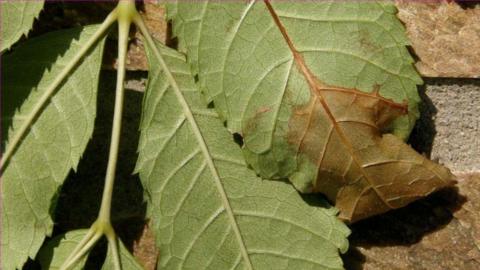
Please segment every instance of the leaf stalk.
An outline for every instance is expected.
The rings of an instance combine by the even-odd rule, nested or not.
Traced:
[[[134,0],[120,0],[117,6],[112,12],[113,16],[118,23],[118,60],[117,73],[116,92],[112,130],[108,162],[101,205],[97,219],[92,225],[88,233],[77,246],[64,263],[60,269],[65,270],[70,269],[78,263],[87,253],[100,238],[101,236],[105,235],[108,241],[109,248],[112,252],[113,265],[115,270],[122,270],[119,254],[118,239],[111,222],[111,212],[112,198],[115,179],[115,175],[121,135],[124,95],[124,85],[126,69],[126,60],[128,45],[128,39],[130,27],[133,21],[142,20],[136,9]]]

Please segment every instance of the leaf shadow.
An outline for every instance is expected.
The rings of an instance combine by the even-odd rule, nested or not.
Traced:
[[[418,91],[421,99],[419,106],[420,116],[415,125],[412,131],[410,138],[408,142],[416,151],[430,157],[434,140],[436,134],[435,121],[435,117],[437,113],[437,109],[431,100],[426,93],[426,83],[425,85],[420,86]]]
[[[470,9],[474,9],[478,6],[480,5],[480,1],[476,0],[467,0],[469,1],[463,0],[454,0],[461,8],[465,10]]]
[[[98,104],[94,132],[76,172],[71,172],[56,196],[58,200],[55,207],[49,210],[56,223],[52,237],[72,230],[90,227],[97,217],[100,206],[108,158],[115,94],[116,72],[102,71],[100,78]],[[131,250],[135,241],[141,236],[146,220],[146,205],[143,198],[143,189],[138,176],[132,173],[134,169],[137,157],[137,150],[139,135],[138,129],[140,120],[143,92],[126,90],[125,98],[121,141],[117,166],[115,187],[113,192],[112,213],[112,221],[117,233],[125,244]],[[106,245],[100,244],[89,257],[87,264],[101,267],[106,253]],[[144,77],[144,74],[137,74],[129,72],[126,78]],[[97,269],[96,266],[88,269]]]
[[[424,236],[434,233],[447,226],[454,218],[453,213],[459,210],[466,201],[466,198],[460,194],[457,187],[450,187],[439,191],[427,197],[412,203],[405,207],[385,213],[385,214],[373,217],[360,221],[349,226],[352,232],[349,238],[350,247],[347,253],[342,256],[345,264],[346,269],[363,269],[363,265],[367,259],[361,252],[360,248],[368,249],[372,247],[404,246],[408,247],[416,244],[420,242]]]

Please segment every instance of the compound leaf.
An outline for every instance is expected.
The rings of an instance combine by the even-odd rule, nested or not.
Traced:
[[[244,154],[247,161],[263,178],[288,178],[302,192],[322,192],[341,210],[340,218],[353,221],[403,206],[416,199],[453,183],[452,176],[448,170],[422,157],[396,137],[382,134],[390,131],[402,138],[407,137],[418,115],[417,105],[419,101],[416,86],[421,80],[412,65],[413,60],[405,47],[408,43],[402,25],[395,16],[395,8],[392,4],[376,2],[326,1],[299,2],[289,1],[251,1],[244,3],[227,4],[216,1],[204,1],[196,4],[172,3],[167,5],[181,49],[187,52],[192,70],[198,74],[201,87],[226,123],[229,130],[242,136],[244,140]]]
[[[149,79],[144,99],[137,169],[145,189],[148,202],[148,212],[161,254],[158,269],[273,269],[314,269],[342,269],[342,262],[337,250],[345,252],[348,245],[346,237],[349,233],[348,228],[336,218],[337,211],[322,201],[316,201],[320,206],[313,206],[306,203],[290,184],[274,181],[263,181],[247,168],[240,150],[213,110],[208,108],[197,89],[184,56],[172,50],[157,44],[157,49],[149,48],[147,55],[150,64]],[[165,59],[166,67],[162,69],[160,55]]]
[[[0,52],[10,48],[12,45],[20,39],[22,35],[26,35],[32,27],[34,21],[38,16],[44,5],[44,0],[39,0],[37,1],[3,1],[0,3],[1,7],[1,32],[2,42],[0,42]]]
[[[102,40],[63,82],[35,119],[31,126],[2,172],[2,269],[10,269],[21,268],[28,257],[34,258],[46,235],[50,235],[53,225],[51,214],[55,207],[56,197],[62,184],[70,169],[76,167],[89,139],[92,135],[96,109],[96,98],[103,48]],[[78,52],[82,44],[89,39],[98,27],[92,26],[50,33],[23,43],[13,53],[3,57],[2,84],[2,122],[4,129],[9,126],[8,135],[2,133],[2,139],[12,138],[42,94],[50,85],[66,65]]]

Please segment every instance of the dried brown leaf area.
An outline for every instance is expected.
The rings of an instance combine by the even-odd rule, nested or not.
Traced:
[[[402,207],[419,198],[426,196],[435,191],[454,184],[454,177],[448,169],[423,157],[397,137],[390,134],[383,134],[393,120],[407,112],[407,105],[396,103],[379,95],[377,90],[367,94],[358,90],[329,86],[318,80],[305,63],[303,57],[296,49],[272,7],[266,2],[270,12],[292,52],[297,68],[309,84],[311,97],[310,102],[295,109],[289,122],[288,142],[296,150],[297,158],[307,157],[309,164],[317,169],[316,179],[310,191],[324,193],[340,211],[340,219],[352,222]],[[295,183],[295,174],[291,180]]]
[[[404,206],[439,189],[453,184],[453,177],[449,170],[423,157],[398,138],[390,134],[382,134],[382,130],[395,118],[405,112],[405,107],[380,97],[376,94],[368,94],[352,89],[343,89],[317,85],[310,104],[297,109],[290,121],[289,143],[297,147],[299,155],[305,155],[318,169],[317,180],[313,186],[313,191],[325,194],[340,209],[340,218],[352,222]]]
[[[480,4],[473,8],[462,9],[456,2],[420,3],[413,1],[397,0],[398,16],[405,24],[407,29],[407,34],[412,43],[413,49],[420,59],[416,66],[422,75],[432,77],[469,77],[476,78],[480,77],[480,27]]]

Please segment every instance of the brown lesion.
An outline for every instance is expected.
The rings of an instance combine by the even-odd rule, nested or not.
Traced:
[[[312,179],[314,192],[324,193],[341,211],[340,218],[351,222],[401,207],[440,188],[453,184],[453,177],[447,169],[422,157],[399,139],[392,135],[385,135],[384,131],[392,121],[400,116],[408,114],[407,102],[398,103],[379,95],[380,85],[375,85],[370,93],[359,91],[361,90],[329,85],[319,80],[307,66],[302,55],[297,50],[271,4],[264,0],[267,8],[290,50],[297,68],[309,85],[310,99],[306,104],[294,107],[289,121],[288,142],[296,151],[297,157],[304,156],[318,168],[316,179]]]

